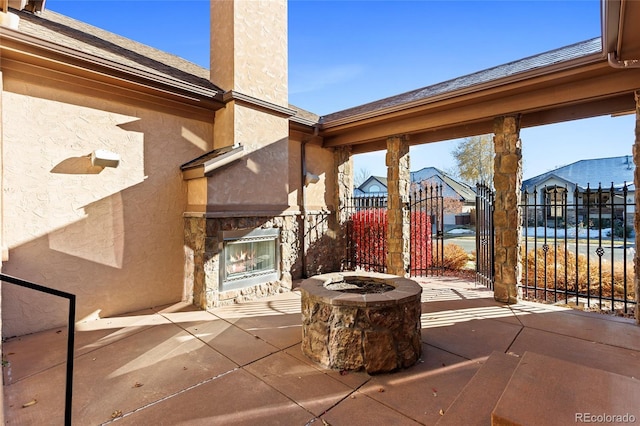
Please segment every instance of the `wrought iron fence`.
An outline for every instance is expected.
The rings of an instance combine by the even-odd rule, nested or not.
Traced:
[[[495,273],[494,242],[495,242],[493,217],[494,211],[494,192],[488,185],[478,183],[476,190],[476,283],[481,284],[491,289],[494,287]]]
[[[577,187],[571,190],[566,186],[546,186],[540,189],[534,187],[532,192],[524,191],[521,205],[523,216],[523,278],[521,288],[523,297],[544,302],[574,304],[590,310],[595,309],[628,315],[635,305],[633,261],[635,250],[633,236],[634,205],[633,197],[626,184],[604,188],[599,184],[597,189]]]
[[[441,184],[420,186],[411,193],[409,202],[410,220],[410,276],[442,275],[444,271],[444,204],[443,189]]]
[[[378,194],[369,194],[365,196],[355,196],[348,199],[344,207],[344,211],[347,219],[345,224],[346,246],[346,258],[342,265],[343,269],[350,270],[362,269],[362,270],[385,273],[386,269],[387,235],[387,194],[382,193]]]
[[[342,267],[351,270],[359,269],[377,272],[386,272],[387,238],[387,194],[369,194],[365,196],[354,196],[347,200],[344,210],[347,219],[345,224],[346,246],[347,255]],[[444,206],[441,184],[417,188],[410,196],[408,205],[410,224],[410,261],[409,272],[411,276],[441,275],[444,270],[443,230]]]

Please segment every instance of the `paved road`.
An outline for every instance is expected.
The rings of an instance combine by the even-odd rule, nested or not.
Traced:
[[[610,239],[602,242],[603,255],[602,257],[603,261],[611,262],[613,250],[613,258],[614,262],[622,261],[633,262],[633,258],[635,251],[635,243],[627,241],[626,249],[622,242],[615,241],[612,249]],[[445,245],[453,243],[458,245],[466,251],[470,253],[476,250],[475,236],[466,235],[459,237],[447,237],[444,242]],[[598,248],[598,240],[590,240],[588,245],[586,240],[580,240],[578,246],[578,253],[585,255],[590,252],[590,260],[598,260],[597,250]],[[575,253],[576,246],[575,241],[569,240],[567,245],[567,249]],[[527,245],[528,251],[534,250],[534,238],[528,238]],[[542,248],[544,241],[538,238],[537,248]],[[558,238],[557,244],[564,248],[564,241]],[[548,241],[549,246],[553,244],[553,238]]]

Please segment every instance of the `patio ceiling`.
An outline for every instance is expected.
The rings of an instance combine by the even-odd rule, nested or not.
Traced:
[[[410,145],[415,145],[489,133],[493,132],[493,122],[496,117],[519,114],[523,128],[604,115],[630,114],[635,108],[634,91],[640,88],[640,69],[632,59],[640,57],[640,32],[632,28],[632,17],[640,17],[640,1],[603,1],[603,49],[593,50],[589,53],[498,78],[416,99],[401,95],[396,98],[408,97],[406,102],[388,102],[384,100],[327,116],[320,125],[319,134],[324,140],[324,147],[352,146],[355,154],[386,149],[386,138],[395,135],[409,135]],[[615,52],[616,61],[628,61],[611,63],[609,52]]]

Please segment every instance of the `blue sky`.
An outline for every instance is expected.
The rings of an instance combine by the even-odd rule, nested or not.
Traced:
[[[599,0],[474,1],[289,1],[289,97],[292,104],[322,115],[433,84],[588,39],[601,36]],[[47,8],[180,56],[204,67],[209,67],[209,0],[130,0],[126,1],[94,0],[47,0]],[[604,117],[521,130],[525,178],[583,159],[624,155],[630,155],[634,137],[634,115],[615,118]],[[455,173],[455,162],[450,154],[457,141],[444,141],[411,148],[412,170],[433,166]],[[380,152],[355,157],[355,171],[366,170],[375,175],[385,176],[384,153]]]

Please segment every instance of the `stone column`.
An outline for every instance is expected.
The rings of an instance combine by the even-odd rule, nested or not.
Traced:
[[[336,148],[334,152],[335,176],[336,181],[335,184],[336,234],[338,243],[336,248],[339,254],[339,259],[343,260],[347,259],[347,238],[345,226],[348,219],[348,213],[345,208],[350,198],[353,198],[354,182],[354,177],[353,162],[350,145]],[[344,266],[344,262],[341,261],[340,269]]]
[[[640,325],[640,283],[639,279],[640,269],[640,258],[638,255],[637,248],[640,247],[640,213],[640,198],[637,193],[633,196],[635,201],[634,218],[635,242],[636,252],[634,256],[634,265],[635,275],[634,282],[636,306],[635,309],[635,315],[636,323]],[[640,184],[640,91],[636,91],[635,94],[636,116],[635,137],[633,148],[633,157],[635,166],[634,179],[634,184],[637,189]]]
[[[494,121],[494,144],[495,148],[494,171],[495,203],[494,221],[495,237],[494,247],[495,253],[495,273],[494,296],[495,300],[506,303],[516,303],[518,286],[522,277],[522,256],[520,245],[522,223],[520,210],[518,206],[521,196],[522,174],[522,148],[519,136],[520,126],[519,116],[497,117]]]
[[[410,164],[408,136],[394,136],[387,139],[387,151],[386,156],[388,196],[387,213],[388,222],[387,237],[387,272],[392,275],[405,276],[408,271],[410,263],[410,232],[408,204],[409,200],[410,178]]]

